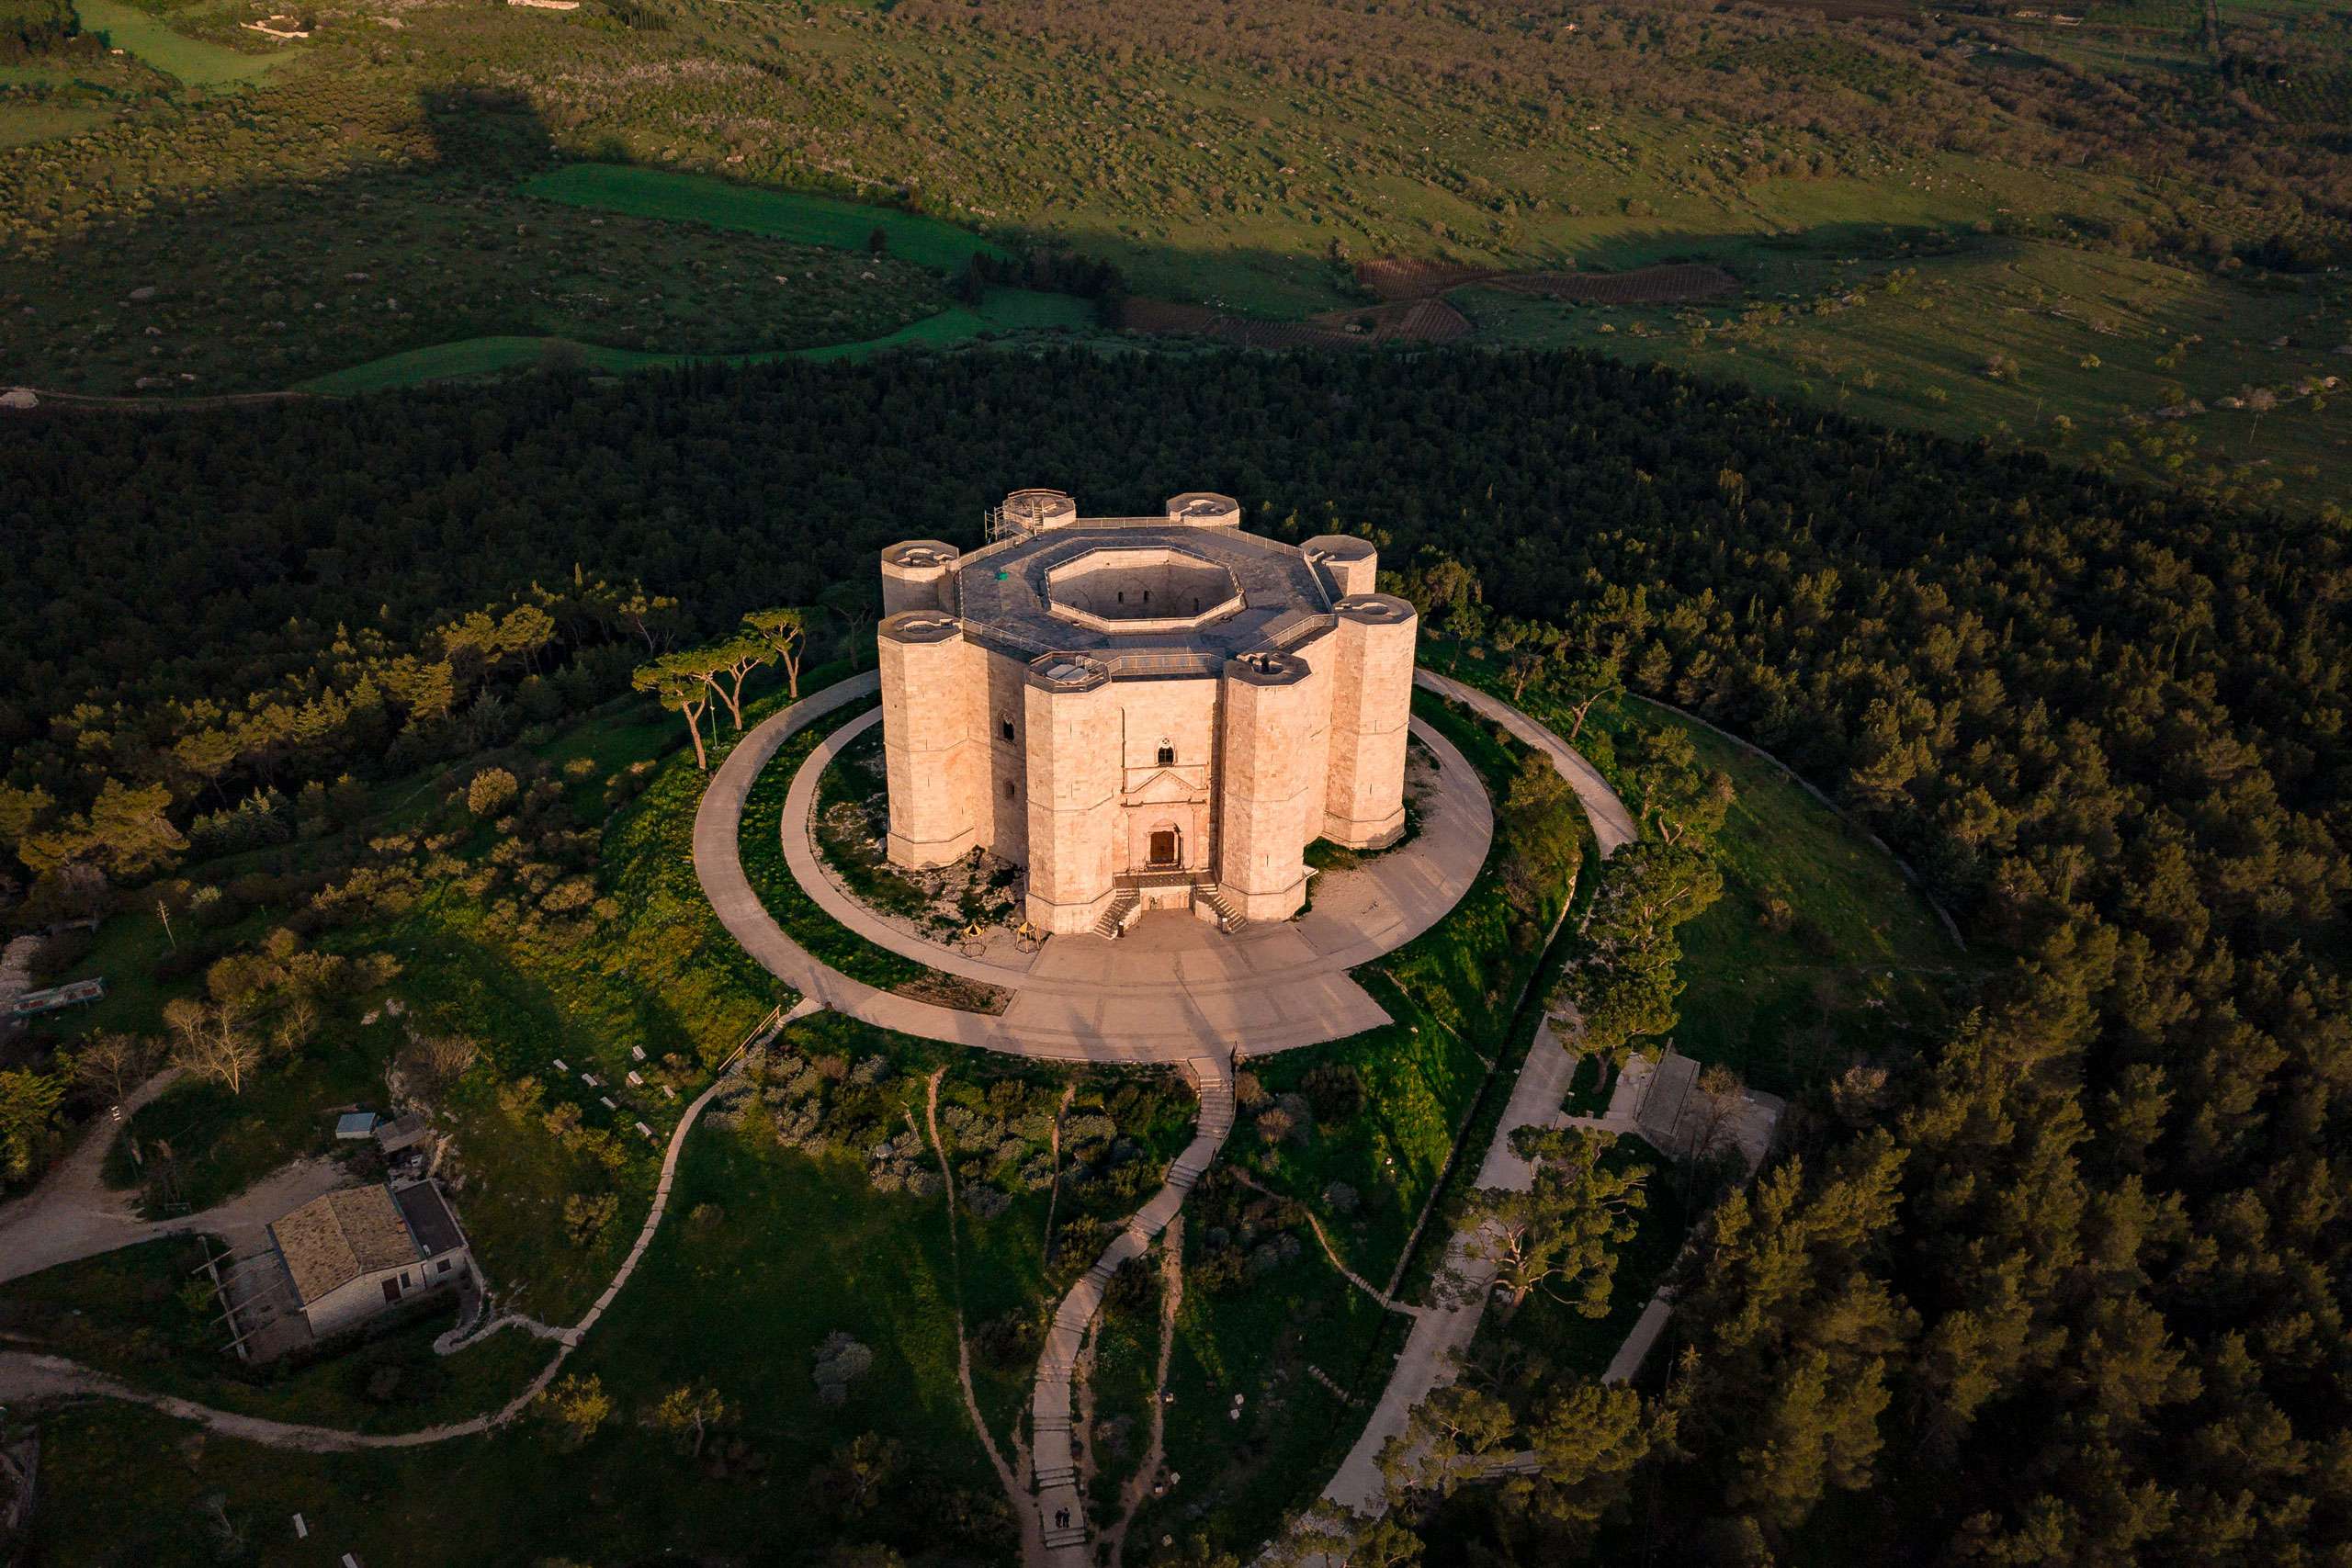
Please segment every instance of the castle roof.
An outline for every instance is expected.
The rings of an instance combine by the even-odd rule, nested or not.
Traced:
[[[1227,660],[1256,651],[1296,649],[1321,636],[1334,625],[1332,585],[1301,548],[1239,530],[1237,507],[1227,498],[1193,492],[1173,500],[1167,513],[1158,516],[1083,518],[1068,510],[1043,526],[1030,527],[1009,516],[1015,531],[961,558],[956,574],[956,609],[967,637],[1016,658],[1030,661],[1046,654],[1086,654],[1107,664],[1113,678],[1217,673]],[[1064,588],[1091,564],[1112,569],[1128,559],[1182,573],[1193,589],[1179,611],[1200,600],[1200,612],[1122,620],[1074,607]]]

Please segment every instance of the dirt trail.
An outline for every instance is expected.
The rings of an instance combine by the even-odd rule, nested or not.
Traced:
[[[1029,1455],[1016,1430],[1013,1438],[1015,1462],[1008,1462],[1000,1450],[979,1408],[972,1375],[969,1348],[962,1306],[959,1230],[956,1221],[956,1194],[952,1170],[937,1124],[938,1088],[947,1070],[944,1065],[928,1079],[924,1120],[940,1168],[946,1201],[956,1317],[959,1386],[972,1427],[1007,1498],[1021,1532],[1023,1562],[1042,1561],[1044,1545],[1023,1479],[1032,1473]]]
[[[1205,1055],[1187,1059],[1185,1074],[1201,1100],[1194,1137],[1170,1165],[1167,1180],[1112,1239],[1093,1265],[1072,1285],[1055,1313],[1039,1361],[1031,1404],[1031,1423],[1035,1446],[1035,1518],[1045,1549],[1031,1568],[1092,1568],[1094,1558],[1073,1439],[1072,1394],[1083,1354],[1109,1284],[1119,1269],[1141,1257],[1177,1216],[1187,1194],[1212,1165],[1234,1122],[1230,1059]]]
[[[1076,1084],[1068,1085],[1057,1106],[1051,1132],[1050,1147],[1053,1168],[1053,1178],[1049,1194],[1048,1211],[1045,1225],[1041,1262],[1049,1268],[1061,1173],[1061,1137],[1064,1120],[1074,1099]]]
[[[144,1404],[227,1436],[276,1447],[323,1453],[418,1447],[489,1432],[526,1412],[625,1285],[660,1228],[687,1134],[750,1046],[771,1039],[787,1024],[818,1010],[806,999],[788,1012],[777,1012],[737,1048],[683,1113],[669,1143],[650,1213],[622,1268],[578,1325],[554,1332],[559,1349],[528,1386],[494,1412],[460,1421],[396,1434],[369,1434],[246,1416],[143,1391],[62,1358],[0,1351],[0,1404],[48,1397],[95,1395]],[[172,1224],[183,1229],[207,1225],[209,1218],[245,1203],[264,1189],[259,1186],[229,1205]],[[92,1137],[67,1162],[87,1159],[93,1178],[107,1140]],[[161,1090],[173,1074],[152,1080],[126,1103],[127,1111]],[[14,1211],[0,1219],[0,1236],[24,1217]],[[21,1202],[28,1205],[48,1190],[46,1185]],[[546,1325],[526,1324],[544,1335]]]
[[[205,1211],[162,1221],[141,1220],[134,1211],[135,1192],[107,1188],[102,1176],[105,1160],[119,1134],[135,1113],[178,1080],[178,1069],[169,1069],[149,1079],[120,1104],[121,1120],[96,1119],[76,1147],[29,1192],[0,1210],[0,1282],[163,1236],[203,1233],[223,1235],[232,1247],[255,1241],[270,1223],[317,1196],[350,1183],[346,1171],[328,1159],[305,1159],[281,1168],[228,1201]]]
[[[1301,1208],[1312,1231],[1332,1266],[1346,1280],[1369,1296],[1385,1310],[1409,1316],[1417,1315],[1421,1309],[1398,1301],[1350,1269],[1333,1245],[1320,1221],[1312,1210],[1302,1204]],[[1241,1184],[1267,1196],[1280,1199],[1284,1196],[1258,1182],[1238,1168],[1229,1168],[1229,1174]],[[1410,1254],[1410,1239],[1406,1253]]]
[[[1183,1289],[1183,1222],[1181,1213],[1170,1220],[1161,1237],[1161,1289],[1160,1339],[1146,1445],[1136,1469],[1122,1491],[1119,1518],[1103,1532],[1101,1544],[1102,1561],[1111,1568],[1122,1568],[1125,1540],[1164,1464],[1166,1397]]]

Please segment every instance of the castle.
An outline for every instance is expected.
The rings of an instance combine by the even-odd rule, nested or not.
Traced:
[[[1324,535],[1295,547],[1242,531],[1236,501],[1208,492],[1175,496],[1159,516],[1082,518],[1066,493],[1025,489],[991,514],[989,544],[967,555],[935,539],[898,543],[881,553],[884,617],[877,629],[892,863],[910,869],[944,865],[979,849],[1026,869],[1026,919],[1042,931],[1116,934],[1142,908],[1186,908],[1224,926],[1293,916],[1306,900],[1307,846],[1319,838],[1356,850],[1386,846],[1403,833],[1406,750],[1417,626],[1410,604],[1375,591],[1376,551],[1363,538]]]

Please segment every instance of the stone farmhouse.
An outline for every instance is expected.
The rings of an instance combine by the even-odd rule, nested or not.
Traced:
[[[295,1298],[314,1336],[322,1339],[420,1292],[455,1283],[467,1275],[468,1242],[436,1182],[425,1181],[395,1189],[384,1184],[332,1191],[293,1211],[269,1226],[270,1242],[290,1282]]]
[[[1382,847],[1400,837],[1417,615],[1408,602],[1375,591],[1375,548],[1361,537],[1324,535],[1295,547],[1244,532],[1234,499],[1198,491],[1173,497],[1157,516],[1083,518],[1061,491],[1026,489],[991,513],[989,544],[968,554],[930,538],[892,545],[880,558],[885,614],[878,631],[891,862],[910,869],[943,865],[980,850],[1025,869],[1025,919],[1043,931],[1115,935],[1145,908],[1186,908],[1224,926],[1291,917],[1306,900],[1307,846],[1319,838],[1356,850]]]

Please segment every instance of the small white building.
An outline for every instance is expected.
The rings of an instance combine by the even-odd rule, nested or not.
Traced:
[[[269,1238],[314,1337],[324,1338],[416,1293],[456,1282],[465,1276],[469,1243],[436,1183],[427,1180],[395,1190],[387,1184],[328,1192],[288,1214],[269,1227]]]

